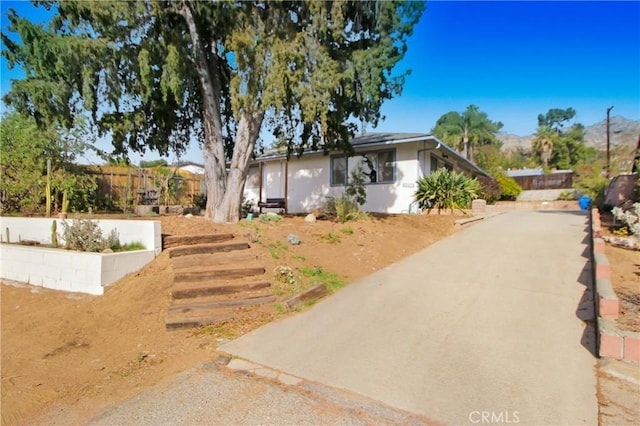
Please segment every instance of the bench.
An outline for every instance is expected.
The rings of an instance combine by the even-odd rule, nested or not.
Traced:
[[[258,206],[261,214],[263,208],[276,208],[285,209],[285,199],[283,198],[267,198],[266,201],[259,201]]]

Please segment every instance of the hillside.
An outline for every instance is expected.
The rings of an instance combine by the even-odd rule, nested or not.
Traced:
[[[640,136],[640,120],[631,120],[618,116],[610,118],[610,138],[611,148],[621,147],[625,150],[635,148]],[[604,151],[606,148],[606,119],[586,127],[585,128],[585,141],[588,146]],[[498,133],[498,139],[503,142],[503,151],[507,152],[516,150],[520,148],[525,149],[530,149],[534,135],[522,136],[513,135],[505,133]]]

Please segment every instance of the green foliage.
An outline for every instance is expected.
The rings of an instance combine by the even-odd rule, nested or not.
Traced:
[[[34,120],[16,113],[11,113],[2,117],[0,137],[0,144],[2,151],[0,158],[0,213],[16,212],[24,209],[33,211],[39,208],[44,197],[46,166],[46,158],[42,155],[53,143],[54,137],[52,133],[43,132],[38,129]]]
[[[553,130],[559,133],[561,130],[565,122],[574,118],[576,112],[573,108],[561,109],[557,108],[553,108],[548,110],[547,114],[538,114],[538,127],[545,127]]]
[[[206,194],[198,194],[193,197],[193,205],[201,209],[205,209],[207,199]]]
[[[459,152],[463,152],[468,159],[474,159],[474,151],[477,146],[498,144],[496,137],[497,132],[504,126],[501,122],[492,122],[486,113],[480,111],[478,107],[474,105],[470,105],[463,113],[452,111],[445,114],[438,119],[435,126],[432,130],[432,134]]]
[[[505,169],[507,164],[508,158],[501,150],[500,146],[493,144],[495,145],[483,145],[479,146],[475,149],[474,158],[475,163],[482,169],[492,175],[498,174],[500,171]]]
[[[572,190],[566,190],[568,191],[563,191],[558,195],[558,199],[561,200],[575,200],[577,199],[576,194],[576,192]]]
[[[116,249],[112,247],[112,250],[123,251],[131,251],[142,250],[146,250],[146,247],[142,242],[136,241],[122,245],[120,248]]]
[[[480,176],[477,178],[480,185],[479,197],[486,200],[487,204],[493,204],[501,198],[502,194],[502,188],[494,178],[490,177]]]
[[[102,231],[97,222],[90,219],[91,218],[83,219],[78,218],[71,221],[63,220],[63,237],[66,247],[70,249],[88,252],[100,252],[106,249],[110,249],[114,250],[121,247],[117,232],[114,228],[108,236],[103,236]]]
[[[426,209],[436,208],[439,209],[462,209],[469,208],[473,199],[477,198],[480,192],[480,185],[477,180],[469,177],[464,174],[442,168],[429,175],[422,178],[417,182],[418,188],[414,195],[416,200],[421,208]]]
[[[48,27],[22,18],[9,8],[7,34],[2,33],[3,51],[10,69],[18,65],[29,78],[14,82],[4,101],[16,110],[33,115],[38,125],[71,128],[77,116],[88,116],[100,135],[111,137],[115,155],[153,150],[163,155],[184,150],[192,139],[202,142],[208,191],[206,215],[218,222],[238,221],[248,161],[264,125],[286,144],[287,154],[302,153],[306,148],[350,151],[349,138],[357,130],[357,122],[378,125],[382,103],[401,93],[409,69],[394,74],[394,67],[405,56],[408,40],[425,7],[423,2],[378,2],[373,8],[369,2],[323,2],[315,1],[279,2],[96,2],[72,1],[38,3],[55,13]]]
[[[335,218],[341,223],[344,223],[348,221],[356,221],[367,217],[366,213],[360,210],[358,204],[345,194],[343,194],[337,198],[331,197],[327,197],[327,202],[324,209],[328,217]]]
[[[327,242],[331,244],[336,244],[341,242],[340,236],[339,235],[332,232],[328,232],[328,233],[320,235],[319,239],[322,241]]]
[[[535,157],[539,159],[539,163],[545,167],[567,170],[573,168],[594,154],[594,150],[586,147],[584,142],[585,130],[583,125],[577,123],[573,125],[567,130],[563,130],[564,123],[575,116],[575,110],[569,108],[565,110],[559,109],[550,109],[546,115],[539,114],[538,119],[539,126],[532,143],[532,151]]]
[[[346,235],[352,235],[353,233],[353,229],[350,227],[347,227],[343,228],[339,231]]]
[[[366,182],[364,172],[361,164],[358,164],[357,168],[351,171],[350,178],[345,188],[345,192],[346,196],[350,198],[353,202],[359,206],[363,206],[366,202]]]
[[[276,243],[272,243],[268,245],[267,246],[268,249],[272,258],[278,260],[284,252],[288,250],[288,247],[278,240]]]
[[[511,177],[504,175],[498,175],[496,178],[497,184],[501,187],[502,191],[502,200],[515,200],[522,191],[522,187]]]
[[[282,221],[283,217],[279,215],[274,213],[264,213],[259,215],[259,220],[262,222],[278,222]]]
[[[329,293],[330,294],[343,287],[346,283],[339,278],[337,274],[326,271],[320,266],[315,266],[311,267],[303,267],[299,269],[303,276],[311,278],[311,285],[323,284]]]
[[[0,191],[2,195],[0,205],[0,212],[35,211],[41,209],[46,193],[47,159],[52,162],[51,190],[55,206],[64,212],[70,209],[87,210],[92,203],[92,198],[97,187],[96,177],[84,167],[74,164],[75,158],[92,146],[83,140],[86,136],[83,122],[77,121],[74,131],[52,130],[43,130],[38,128],[34,119],[12,111],[2,118],[0,137],[2,152],[0,159]]]
[[[143,168],[165,167],[169,165],[168,164],[166,160],[162,159],[156,159],[158,160],[144,161],[145,160],[140,161],[140,167]]]
[[[574,169],[574,180],[573,187],[581,194],[589,196],[592,200],[592,204],[598,206],[602,206],[605,198],[605,192],[610,181],[601,173],[604,167],[604,163],[601,159],[591,162],[578,164]]]
[[[58,241],[57,226],[57,222],[55,219],[52,223],[51,230],[51,243],[52,247],[57,248],[58,246]]]

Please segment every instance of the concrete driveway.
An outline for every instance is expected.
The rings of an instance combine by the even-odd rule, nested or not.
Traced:
[[[472,226],[420,252],[343,289],[306,312],[267,325],[220,347],[222,351],[306,380],[353,392],[394,407],[447,424],[593,425],[598,424],[593,330],[586,321],[593,319],[588,288],[587,215],[581,212],[526,211],[503,214]]]

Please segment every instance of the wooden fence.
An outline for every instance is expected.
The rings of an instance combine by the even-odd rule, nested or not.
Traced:
[[[555,173],[543,175],[527,176],[518,176],[512,178],[525,190],[563,189],[567,189],[572,188],[573,182],[573,172],[561,172],[559,173]]]
[[[166,167],[144,168],[113,166],[98,166],[90,169],[97,177],[98,187],[96,191],[96,207],[103,209],[116,209],[129,210],[132,206],[143,204],[177,205],[193,205],[195,197],[203,192],[204,182],[204,176],[177,169]]]

